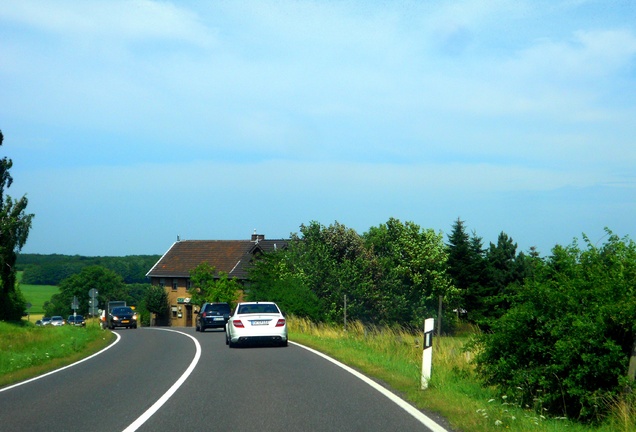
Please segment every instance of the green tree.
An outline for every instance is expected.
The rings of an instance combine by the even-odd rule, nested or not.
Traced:
[[[319,300],[322,320],[334,322],[341,321],[344,315],[344,296],[347,295],[347,317],[369,322],[381,319],[380,296],[376,282],[378,268],[374,257],[365,246],[363,238],[355,231],[337,222],[327,227],[313,221],[309,225],[300,225],[300,235],[293,235],[288,245],[294,272],[300,281],[313,292]]]
[[[152,285],[148,283],[126,283],[125,288],[126,294],[124,298],[128,305],[134,306],[138,306],[142,305],[147,296],[147,292]]]
[[[517,244],[505,233],[501,232],[498,237],[497,244],[490,243],[489,247],[485,252],[485,267],[482,279],[479,284],[475,285],[471,291],[472,309],[468,311],[470,320],[479,324],[485,330],[489,329],[490,321],[495,320],[502,316],[510,306],[510,298],[524,281],[528,261],[523,253],[517,254]]]
[[[12,185],[13,179],[9,172],[13,164],[12,160],[5,156],[0,162],[0,288],[0,320],[20,320],[25,311],[25,300],[16,284],[16,265],[17,255],[26,242],[34,215],[25,213],[28,202],[25,194],[20,200],[15,200],[9,196],[4,196],[4,191]],[[3,142],[3,135],[0,130],[0,147]]]
[[[598,420],[604,416],[607,405],[599,402],[620,397],[626,388],[634,387],[627,374],[636,333],[636,244],[627,238],[622,240],[610,233],[607,243],[601,247],[595,247],[585,236],[586,248],[581,249],[576,242],[567,247],[556,246],[545,261],[534,261],[534,272],[510,299],[511,307],[497,320],[492,321],[491,332],[481,334],[476,340],[478,347],[476,360],[478,372],[487,384],[493,385],[509,396],[516,394],[519,404],[533,406],[545,413],[586,421]]]
[[[466,310],[469,318],[473,315],[474,311],[479,309],[480,297],[478,294],[484,280],[485,272],[485,263],[483,247],[481,238],[474,233],[470,237],[466,231],[465,222],[459,219],[453,224],[451,233],[448,237],[448,258],[447,263],[449,276],[452,278],[454,285],[459,291],[461,298],[459,306],[463,309]]]
[[[92,289],[97,289],[99,307],[103,309],[106,307],[108,301],[115,300],[124,300],[128,302],[131,300],[125,285],[121,276],[111,270],[105,268],[100,266],[92,266],[83,268],[80,273],[71,276],[61,281],[59,285],[59,293],[52,296],[51,301],[45,304],[44,308],[46,315],[59,315],[66,316],[72,312],[71,304],[72,306],[73,297],[77,297],[79,309],[77,309],[77,313],[86,315],[88,311],[88,292]]]
[[[458,293],[446,271],[448,254],[447,249],[443,243],[442,235],[430,229],[426,230],[412,222],[403,223],[397,219],[391,218],[385,224],[372,228],[365,235],[367,245],[377,258],[382,271],[379,283],[382,294],[381,302],[386,313],[386,322],[405,324],[420,327],[426,318],[437,316],[439,297],[443,297],[448,310],[456,308],[458,303]],[[448,315],[449,319],[442,322],[451,321],[453,315]]]
[[[302,273],[294,272],[292,254],[287,248],[277,251],[260,255],[254,262],[249,271],[249,283],[247,293],[247,299],[251,301],[275,301],[284,313],[307,318],[319,322],[322,318],[320,314],[322,309],[320,300],[307,284],[307,278],[302,277]]]
[[[200,305],[206,302],[228,302],[232,308],[235,306],[240,294],[241,286],[234,278],[229,278],[227,273],[223,272],[216,273],[215,268],[204,262],[200,264],[190,272],[190,279],[192,286],[190,290],[191,298],[191,303]]]
[[[159,285],[152,285],[147,289],[144,301],[144,307],[148,312],[156,314],[157,322],[163,323],[168,321],[169,308],[168,295],[163,287]]]

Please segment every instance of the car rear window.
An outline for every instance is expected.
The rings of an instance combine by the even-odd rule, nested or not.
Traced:
[[[218,312],[222,314],[229,314],[230,312],[230,308],[228,304],[209,304],[206,308],[205,312]]]
[[[241,305],[238,312],[239,314],[262,313],[279,313],[278,308],[273,304],[249,304],[245,305]]]

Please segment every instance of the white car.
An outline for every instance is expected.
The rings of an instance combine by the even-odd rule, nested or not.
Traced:
[[[245,302],[238,304],[234,312],[230,317],[226,325],[226,343],[231,348],[241,343],[260,342],[270,342],[284,346],[288,345],[287,323],[285,318],[276,304],[272,302]]]
[[[53,316],[52,318],[51,316],[50,325],[53,326],[63,326],[65,325],[65,321],[62,316]]]

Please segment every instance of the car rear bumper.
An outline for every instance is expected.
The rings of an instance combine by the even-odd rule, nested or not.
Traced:
[[[135,327],[137,326],[137,322],[132,320],[127,323],[122,323],[121,321],[115,322],[111,322],[110,326],[114,328],[117,327]]]
[[[211,321],[206,321],[202,322],[201,327],[204,328],[225,328],[226,323],[227,322],[223,320],[219,321],[215,321],[209,320]]]
[[[230,338],[231,342],[235,344],[240,344],[242,343],[247,344],[252,343],[256,344],[261,343],[283,343],[287,341],[287,335],[281,334],[273,334],[269,335],[251,335],[253,336],[245,335],[236,335]]]

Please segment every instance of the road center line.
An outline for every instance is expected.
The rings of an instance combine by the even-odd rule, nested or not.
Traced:
[[[171,386],[169,390],[165,393],[145,412],[125,429],[123,432],[134,432],[141,426],[165,404],[169,399],[180,387],[194,370],[201,356],[201,347],[197,339],[190,335],[176,330],[151,327],[147,329],[175,332],[186,336],[194,341],[196,349],[195,355],[190,365],[177,381]]]

